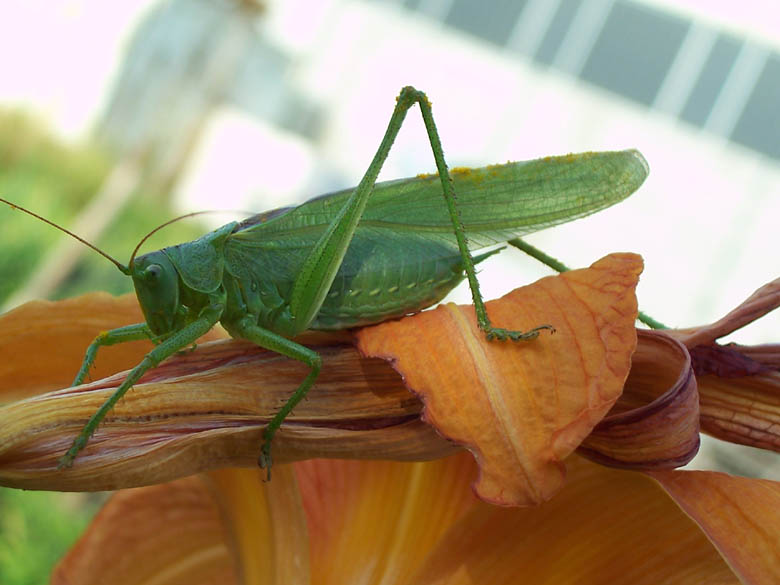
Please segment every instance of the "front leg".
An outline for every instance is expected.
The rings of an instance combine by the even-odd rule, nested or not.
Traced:
[[[88,348],[80,369],[76,376],[72,386],[77,386],[83,383],[88,373],[90,368],[94,362],[99,348],[103,346],[108,346],[120,343],[154,338],[154,336],[148,327],[146,323],[139,323],[107,331],[101,332],[93,341]]]
[[[139,364],[131,370],[123,382],[92,416],[74,441],[72,445],[59,462],[59,468],[69,468],[78,454],[86,445],[98,426],[122,396],[150,369],[157,366],[161,362],[183,348],[193,343],[212,328],[220,318],[224,309],[224,294],[218,294],[211,299],[211,303],[201,311],[197,319],[173,334],[147,354]],[[136,326],[115,330],[116,331],[126,330]],[[130,336],[123,341],[131,340]]]

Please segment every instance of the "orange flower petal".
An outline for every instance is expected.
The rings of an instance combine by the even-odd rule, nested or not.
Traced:
[[[71,384],[84,358],[87,347],[101,331],[145,321],[135,296],[131,294],[115,297],[100,291],[61,301],[31,301],[0,316],[0,353],[3,357],[0,367],[0,405],[54,389],[67,387]],[[114,346],[101,348],[90,374],[96,380],[136,365],[155,346],[149,341],[136,341]],[[216,328],[204,336],[199,342],[218,339],[226,335]]]
[[[440,460],[423,463],[400,463],[381,461],[312,460],[295,464],[308,521],[311,549],[312,582],[322,585],[349,583],[405,583],[412,572],[416,570],[450,527],[477,502],[467,482],[475,470],[473,458],[466,453]]]
[[[53,585],[65,584],[94,585],[109,583],[119,585],[152,582],[162,585],[185,583],[197,584],[216,583],[237,583],[235,558],[229,547],[218,507],[214,503],[207,482],[201,477],[191,477],[173,483],[119,492],[110,499],[78,542],[55,568],[51,581]]]
[[[291,467],[278,466],[273,483],[263,483],[263,471],[230,469],[149,487],[122,491],[112,496],[77,543],[54,569],[52,585],[77,583],[83,585],[110,583],[114,585],[152,583],[156,585],[256,583],[309,583],[306,521]]]
[[[690,517],[696,521],[744,583],[773,585],[780,582],[780,482],[731,476],[723,473],[703,471],[679,471],[650,472],[651,477],[655,478]]]
[[[93,293],[64,301],[32,301],[0,316],[0,353],[3,357],[0,367],[0,404],[10,402],[48,390],[66,387],[71,384],[82,362],[87,347],[101,331],[145,321],[134,295],[126,295],[117,298],[105,293]],[[102,349],[91,375],[96,379],[132,367],[153,347],[151,342],[139,341]]]
[[[537,504],[551,497],[563,485],[563,459],[576,448],[620,396],[636,343],[635,317],[638,310],[634,291],[642,265],[641,257],[631,254],[612,254],[585,269],[543,279],[487,304],[493,322],[503,327],[525,330],[548,322],[558,330],[555,335],[542,335],[530,343],[488,342],[476,324],[473,308],[449,305],[405,319],[363,329],[356,334],[363,354],[390,359],[409,387],[424,398],[424,418],[444,435],[474,451],[481,470],[475,489],[480,498],[503,505]]]
[[[451,585],[535,583],[575,583],[582,585],[625,583],[640,585],[704,583],[740,583],[697,525],[681,511],[656,482],[639,473],[605,468],[573,455],[567,460],[568,478],[566,485],[552,500],[534,508],[506,509],[478,503],[449,529],[408,584],[415,585]]]
[[[657,469],[678,467],[687,463],[695,456],[699,446],[699,406],[696,382],[689,354],[681,343],[661,332],[638,330],[638,345],[632,359],[631,370],[622,395],[608,415],[598,423],[577,451],[601,464],[630,469]]]
[[[311,583],[378,582],[435,585],[490,583],[496,585],[517,583],[518,575],[529,582],[594,584],[735,583],[740,582],[698,525],[663,491],[662,484],[701,525],[746,583],[775,583],[776,575],[778,484],[696,472],[653,472],[659,483],[642,474],[604,468],[577,457],[568,459],[569,482],[554,500],[536,508],[514,509],[499,508],[477,501],[464,486],[463,478],[475,472],[472,459],[461,455],[430,463],[418,464],[383,462],[310,461],[294,465],[308,522],[308,536],[290,467],[280,468],[271,484],[259,482],[261,472],[231,470],[118,494],[110,501],[78,544],[56,570],[52,583],[137,583],[154,574],[157,583],[233,583],[235,574],[243,574],[242,583],[307,583],[306,554],[310,549]],[[751,533],[746,547],[741,549],[746,527]]]
[[[310,584],[308,534],[305,514],[293,466],[282,465],[274,468],[273,481],[265,482],[265,472],[259,469],[249,470],[225,469],[210,473],[213,498],[220,510],[225,532],[241,567],[242,584],[280,583],[281,584]]]

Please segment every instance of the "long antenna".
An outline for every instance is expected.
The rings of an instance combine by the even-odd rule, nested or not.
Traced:
[[[172,219],[158,226],[141,239],[133,251],[128,265],[132,267],[135,258],[142,245],[155,233],[165,227],[175,222],[192,217],[205,214],[216,213],[235,213],[235,211],[227,210],[204,210],[186,214]]]
[[[21,211],[40,220],[49,225],[69,235],[95,251],[106,258],[117,266],[121,272],[129,276],[130,272],[128,267],[122,264],[106,253],[94,245],[74,233],[51,221],[23,207],[2,198],[0,198],[0,202],[4,203],[11,207],[12,209]]]

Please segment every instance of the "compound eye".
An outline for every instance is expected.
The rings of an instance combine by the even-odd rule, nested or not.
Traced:
[[[156,282],[159,278],[162,272],[161,266],[157,264],[152,264],[146,268],[144,272],[146,280],[152,282]]]

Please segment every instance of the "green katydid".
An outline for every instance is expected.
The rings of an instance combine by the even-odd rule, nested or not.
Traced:
[[[475,274],[474,265],[502,248],[474,256],[469,252],[598,211],[627,197],[641,185],[649,171],[644,158],[634,150],[571,155],[449,172],[426,94],[411,87],[402,88],[384,137],[364,177],[356,188],[318,197],[299,206],[275,210],[226,225],[198,239],[136,257],[140,243],[126,266],[64,229],[115,263],[124,274],[131,276],[146,322],[103,332],[90,345],[73,385],[82,384],[101,346],[148,338],[157,344],[89,420],[59,463],[68,468],[118,400],[152,367],[193,343],[219,322],[232,335],[307,364],[311,371],[265,428],[258,463],[270,471],[272,439],[284,420],[314,384],[322,364],[319,354],[291,339],[307,329],[339,329],[366,325],[412,313],[437,303],[466,276],[470,285],[478,322],[488,339],[531,340],[551,325],[541,325],[524,333],[491,326]],[[437,168],[437,174],[376,184],[376,179],[408,111],[415,103],[419,104]]]

